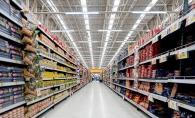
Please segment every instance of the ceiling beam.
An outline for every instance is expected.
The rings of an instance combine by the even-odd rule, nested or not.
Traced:
[[[98,12],[94,12],[95,13],[93,14],[93,12],[86,12],[87,13],[83,12],[79,12],[76,14],[68,14],[72,12],[34,12],[34,14],[59,14],[74,15],[82,15],[86,14],[89,15],[93,15],[95,14],[96,15],[100,14],[115,13],[130,13],[139,12],[137,11],[96,11]],[[146,12],[144,13],[151,14],[166,14],[164,13],[160,13],[164,11],[148,11],[150,12]],[[165,11],[163,12],[170,13],[181,13],[178,11]],[[143,14],[141,13],[134,13],[137,14]],[[144,12],[143,10],[142,12]],[[72,13],[74,13],[73,11]]]
[[[112,7],[116,5],[114,5],[87,5],[87,7],[105,7],[107,6]],[[147,7],[147,4],[136,4],[135,7]],[[122,7],[127,6],[125,7],[129,7],[132,5],[128,5],[122,4],[120,5],[118,5],[118,7]],[[156,4],[153,6],[160,7],[164,6],[164,4]],[[82,7],[82,5],[69,5],[72,7]],[[62,5],[55,5],[58,7],[62,7]],[[70,7],[67,5],[63,5],[63,7]],[[169,5],[171,6],[171,4],[166,4]]]

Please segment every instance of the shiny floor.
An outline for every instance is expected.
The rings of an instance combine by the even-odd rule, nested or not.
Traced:
[[[75,93],[73,95],[57,105],[54,109],[51,109],[41,116],[39,117],[42,118],[147,118],[149,117],[142,112],[143,111],[138,111],[135,107],[126,101],[125,101],[110,89],[102,83],[100,83],[96,81],[90,83]]]

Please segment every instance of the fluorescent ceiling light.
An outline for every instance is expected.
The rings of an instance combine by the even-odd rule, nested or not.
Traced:
[[[123,30],[97,30],[100,32],[108,31],[121,32]]]
[[[157,13],[162,14],[168,13],[165,11],[132,11],[132,13],[137,14],[142,14],[146,13],[151,14],[149,13],[155,14],[159,14]]]
[[[99,14],[99,12],[66,12],[67,16],[68,14],[71,15],[77,15],[90,14]]]

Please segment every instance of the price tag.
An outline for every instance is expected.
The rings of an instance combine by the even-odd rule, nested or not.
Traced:
[[[177,102],[172,100],[168,99],[168,107],[175,110],[179,111],[179,108]]]
[[[4,86],[4,82],[2,82],[1,81],[0,86]]]
[[[170,52],[170,55],[174,55],[178,52],[177,51],[174,51]]]
[[[148,95],[148,99],[149,101],[154,102],[154,100],[152,96],[150,95]]]
[[[177,22],[176,24],[171,27],[171,32],[173,32],[177,30],[178,28]]]
[[[160,58],[160,61],[158,62],[162,63],[167,61],[167,56],[166,55],[162,55]]]
[[[18,85],[18,82],[16,80],[15,84]]]
[[[153,44],[157,42],[158,40],[158,38],[156,36],[154,39],[153,37],[152,44]]]
[[[180,103],[179,106],[183,107],[186,106],[182,103]]]
[[[16,39],[16,43],[17,42],[21,43],[21,39],[20,41],[17,37]]]
[[[163,31],[161,35],[161,39],[165,37],[167,34],[167,29],[164,30],[166,31]]]
[[[175,58],[180,59],[184,59],[188,58],[189,54],[188,56],[188,52],[187,49],[181,49],[180,51],[179,49],[176,56],[178,56]]]
[[[20,61],[16,60],[14,61],[17,63]]]
[[[152,59],[151,63],[152,65],[156,64],[156,59]]]

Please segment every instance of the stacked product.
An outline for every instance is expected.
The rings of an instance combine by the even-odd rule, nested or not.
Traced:
[[[126,77],[128,77],[132,78],[133,76],[133,70],[134,69],[130,68],[126,70]]]
[[[24,106],[19,106],[21,107],[15,108],[0,115],[0,118],[25,118],[24,115]]]
[[[119,71],[122,67],[123,69],[126,65],[126,62],[125,61],[121,61],[122,62],[119,62],[118,67]]]
[[[126,49],[120,56],[119,54],[118,61],[127,56],[128,54],[128,49]]]
[[[0,68],[0,72],[1,70],[0,75],[1,79],[0,80],[2,82],[13,82],[24,81],[24,77],[22,76],[24,76],[23,71],[21,68],[15,67],[10,67],[5,65],[1,65]]]
[[[10,4],[10,0],[2,0],[0,5],[0,9],[6,13],[6,15],[9,15],[10,16],[15,20],[21,24],[22,22],[21,18],[22,20],[22,16],[20,15],[20,11],[18,10]]]
[[[0,56],[5,58],[17,60],[21,61],[22,59],[21,47],[20,49],[19,47],[14,45],[15,44],[9,43],[10,42],[3,40],[5,39],[0,39],[1,44],[0,45]]]
[[[0,89],[1,93],[0,94],[1,96],[0,101],[0,105],[1,105],[0,109],[7,107],[13,104],[15,104],[19,102],[24,101],[24,91],[23,86],[14,86],[12,87],[1,87]]]
[[[119,78],[126,78],[127,77],[125,72],[120,72],[118,75]]]
[[[187,13],[189,13],[189,12],[194,10],[195,6],[195,2],[192,2],[188,7]],[[180,14],[180,18],[184,15],[184,11],[182,10],[181,9],[179,16]],[[186,13],[185,12],[185,14],[186,14]]]
[[[147,92],[151,92],[151,83],[149,82],[140,82],[139,89]]]
[[[142,62],[150,59],[154,57],[159,54],[160,54],[160,43],[158,42],[156,43],[147,45],[146,47],[140,50],[139,51],[140,55],[139,53],[140,57],[140,62]]]
[[[24,101],[24,87],[22,86],[15,86],[11,89],[13,89],[13,98],[14,104]]]
[[[127,58],[126,61],[126,66],[129,66],[134,64],[134,56],[131,56]]]
[[[152,78],[150,77],[154,74],[151,73],[153,72],[152,69],[153,71],[156,67],[156,65],[142,65],[140,66],[139,67],[139,77],[142,78]]]
[[[46,59],[42,59],[40,63],[41,66],[44,66],[52,68],[57,68],[57,62],[56,62],[52,60]]]
[[[54,95],[54,103],[55,103],[62,99],[66,96],[68,96],[68,91],[63,91],[65,92],[62,92],[58,94]]]
[[[25,118],[30,118],[43,110],[53,104],[53,96],[51,97],[46,99],[42,101],[36,103],[27,107],[25,107]]]
[[[147,96],[142,96],[144,97],[141,97],[139,105],[141,106],[147,110],[149,110],[150,103]]]
[[[39,81],[37,86],[38,88],[42,88],[50,86],[53,86],[54,85],[54,81]]]
[[[175,96],[174,98],[178,100],[184,101],[184,102],[195,105],[195,92],[186,92],[188,93],[184,92],[178,92]]]
[[[194,118],[195,117],[195,113],[193,113],[193,112],[182,109],[183,110],[178,111],[174,111],[171,118]]]
[[[154,84],[156,85],[152,86],[151,90],[152,88],[151,92],[155,94],[169,98],[173,89],[171,87],[167,86],[163,85],[165,84],[160,83],[156,83]]]
[[[153,102],[155,103],[151,103],[151,106],[150,104],[149,110],[152,114],[161,115],[165,116],[170,117],[172,113],[172,110],[168,108],[167,103],[160,102],[158,101]]]

